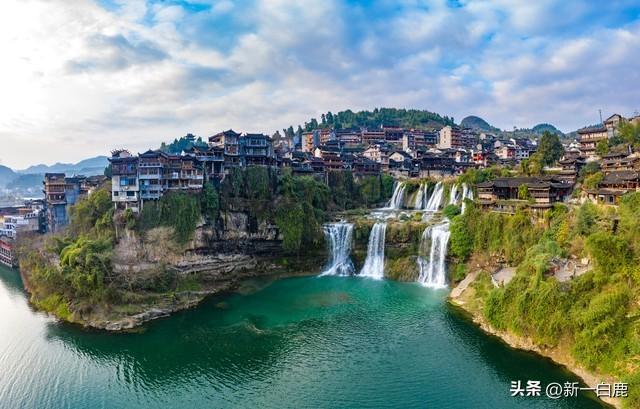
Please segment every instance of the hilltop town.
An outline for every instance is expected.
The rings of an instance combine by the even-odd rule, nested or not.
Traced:
[[[615,205],[623,194],[640,188],[640,154],[634,150],[640,126],[640,116],[625,117],[614,113],[600,124],[579,129],[573,141],[548,132],[537,135],[520,131],[504,132],[487,125],[481,128],[457,125],[448,117],[432,116],[425,127],[416,126],[411,128],[381,123],[378,127],[342,128],[338,121],[339,114],[329,121],[323,113],[322,123],[313,120],[294,132],[292,127],[270,136],[258,133],[242,133],[227,129],[204,139],[190,134],[158,149],[134,154],[123,148],[112,151],[104,177],[46,173],[43,182],[44,200],[27,200],[24,205],[0,209],[3,219],[0,231],[0,262],[15,266],[14,240],[20,233],[61,231],[67,225],[69,207],[111,179],[111,198],[115,208],[138,213],[148,201],[156,201],[169,192],[199,193],[207,183],[217,187],[233,168],[262,167],[289,171],[295,176],[309,175],[324,180],[332,173],[347,172],[355,177],[388,174],[396,178],[449,178],[480,169],[495,169],[500,177],[476,184],[477,202],[480,206],[501,211],[514,211],[516,206],[524,202],[533,209],[546,209],[556,202],[592,202]],[[477,125],[478,117],[470,117],[461,124]]]

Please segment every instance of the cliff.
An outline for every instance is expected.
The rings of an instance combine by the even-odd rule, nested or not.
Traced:
[[[147,321],[168,316],[177,311],[195,306],[209,295],[234,290],[245,280],[261,277],[269,279],[298,275],[317,274],[327,257],[322,247],[305,251],[304,256],[283,251],[282,239],[274,226],[264,223],[252,227],[245,212],[224,212],[219,215],[221,222],[215,227],[199,222],[191,240],[183,246],[175,242],[173,228],[159,227],[143,232],[122,228],[110,255],[111,264],[107,276],[108,287],[98,293],[88,294],[72,293],[66,288],[49,286],[41,271],[56,269],[60,262],[59,258],[47,253],[47,238],[37,237],[22,243],[21,260],[21,271],[35,307],[49,311],[63,320],[85,326],[113,331],[132,329]]]

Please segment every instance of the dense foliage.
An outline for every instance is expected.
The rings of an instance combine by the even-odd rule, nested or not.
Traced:
[[[350,110],[342,111],[335,114],[329,112],[321,115],[320,121],[314,118],[304,124],[304,127],[307,131],[319,128],[333,128],[337,129],[358,128],[364,127],[370,129],[380,128],[382,126],[398,126],[408,128],[422,128],[454,124],[453,118],[448,117],[424,110],[387,108],[376,108],[372,111],[364,111],[354,112]]]
[[[176,138],[172,143],[167,144],[163,142],[160,147],[160,150],[170,154],[178,154],[195,146],[196,147],[206,148],[209,145],[199,137],[196,138],[193,134],[188,134],[180,138]]]
[[[483,315],[494,327],[532,338],[538,344],[552,346],[562,343],[570,346],[573,357],[581,364],[630,382],[631,397],[623,401],[629,407],[636,407],[640,403],[639,378],[632,375],[637,372],[640,350],[640,270],[639,266],[640,256],[640,193],[624,195],[619,209],[608,208],[586,203],[574,210],[558,204],[541,219],[533,216],[524,210],[518,210],[515,215],[481,212],[471,205],[465,214],[454,217],[451,228],[451,254],[460,262],[476,257],[488,256],[505,260],[508,264],[517,266],[516,276],[506,286],[482,292]],[[578,259],[586,257],[590,259],[592,268],[584,274],[564,283],[550,277],[563,260],[570,255]]]
[[[201,209],[201,205],[208,205],[206,200],[198,200],[197,196],[185,193],[177,192],[172,192],[164,195],[159,201],[151,201],[145,202],[139,217],[139,228],[144,231],[157,227],[164,226],[173,228],[175,241],[181,244],[188,242],[193,236],[196,227],[202,213]],[[218,210],[207,208],[207,211],[212,211],[216,212]]]

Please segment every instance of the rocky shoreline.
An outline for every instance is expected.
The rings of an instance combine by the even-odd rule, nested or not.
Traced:
[[[607,376],[592,372],[584,368],[575,362],[568,352],[559,347],[553,348],[547,348],[541,347],[528,338],[519,336],[506,331],[497,330],[487,323],[480,311],[469,307],[468,303],[465,300],[465,296],[468,295],[468,286],[475,278],[475,273],[470,280],[460,284],[454,288],[448,298],[449,304],[463,311],[465,315],[483,331],[487,334],[498,338],[511,347],[514,348],[532,352],[549,359],[558,364],[563,366],[580,378],[587,385],[591,388],[595,388],[598,383],[604,382],[612,384],[618,381]],[[622,408],[622,401],[618,398],[599,398],[604,402],[614,408]]]

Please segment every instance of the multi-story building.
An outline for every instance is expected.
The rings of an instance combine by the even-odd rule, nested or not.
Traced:
[[[390,149],[388,145],[383,143],[371,145],[363,152],[362,156],[379,163],[382,170],[388,170],[389,166],[389,159]]]
[[[336,138],[342,143],[349,145],[360,145],[362,142],[362,134],[360,130],[354,129],[346,129],[344,130],[336,130],[335,132]]]
[[[313,152],[314,148],[320,145],[319,134],[320,133],[316,130],[313,131],[303,132],[302,137],[302,150],[305,152]]]
[[[137,212],[139,209],[140,195],[140,189],[138,175],[138,157],[132,156],[130,152],[125,150],[117,150],[112,152],[112,156],[109,160],[112,166],[112,200],[115,204],[116,208],[129,208]]]
[[[205,149],[195,147],[184,152],[186,155],[194,157],[203,164],[203,168],[204,176],[206,180],[215,181],[220,181],[224,176],[224,148],[217,146],[210,146],[209,148]]]
[[[375,131],[363,130],[362,133],[362,140],[363,144],[368,145],[383,143],[385,140],[385,132],[383,131]]]
[[[138,155],[138,175],[140,198],[141,202],[148,200],[156,200],[162,197],[166,189],[165,180],[169,158],[167,154],[159,150],[155,151],[150,150]]]
[[[12,268],[17,266],[17,261],[14,249],[15,241],[11,239],[3,237],[0,237],[0,263]]]
[[[64,173],[46,173],[43,181],[46,206],[47,221],[48,231],[57,232],[68,224],[66,190],[66,182]]]
[[[460,148],[464,146],[462,133],[460,129],[461,128],[449,126],[445,126],[440,130],[439,135],[439,140],[437,146],[440,149],[455,149]]]
[[[275,164],[275,158],[272,143],[268,136],[263,134],[246,134],[240,139],[245,162],[246,165],[257,165],[270,166]]]
[[[224,150],[224,161],[225,167],[243,166],[240,141],[241,134],[230,129],[209,137],[209,142],[210,146],[222,147]]]
[[[577,131],[579,136],[580,148],[581,151],[585,156],[590,157],[596,156],[596,148],[597,144],[601,141],[608,141],[609,137],[609,132],[605,126],[599,125],[600,126],[589,127],[581,129]]]

